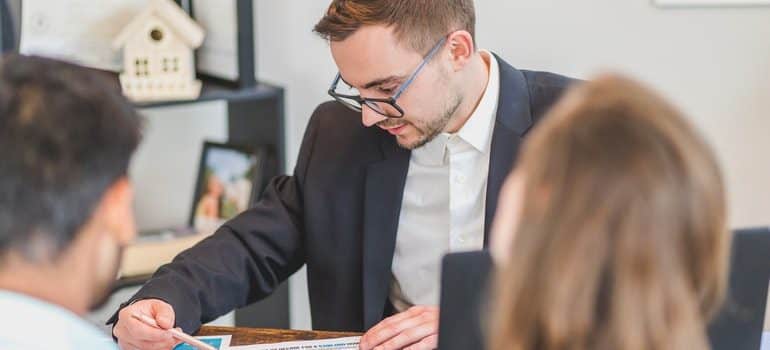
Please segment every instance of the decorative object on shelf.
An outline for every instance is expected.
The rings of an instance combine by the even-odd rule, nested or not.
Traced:
[[[197,68],[199,75],[210,79],[214,79],[236,88],[249,88],[256,85],[255,62],[254,11],[253,0],[181,0],[183,7],[187,9],[199,24],[206,30],[207,36],[202,46],[197,52]]]
[[[0,0],[0,53],[7,51],[13,50],[15,47],[15,33],[14,24],[12,21],[12,19],[10,7],[6,0]]]
[[[770,0],[652,0],[656,6],[665,7],[736,7],[759,6],[770,6]]]
[[[202,83],[195,79],[194,49],[200,47],[204,38],[204,31],[184,10],[171,0],[151,0],[147,7],[125,27],[114,41],[112,46],[116,50],[123,49],[123,72],[120,76],[120,81],[124,94],[134,101],[140,102],[166,100],[183,100],[199,98]]]
[[[202,151],[195,192],[189,224],[199,231],[212,231],[220,226],[226,221],[245,211],[254,201],[257,190],[262,188],[268,151],[262,147],[255,149],[237,145],[205,142]]]

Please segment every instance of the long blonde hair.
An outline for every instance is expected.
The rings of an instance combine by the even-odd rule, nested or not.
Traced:
[[[652,92],[627,78],[605,76],[575,88],[549,114],[526,141],[517,170],[523,174],[525,186],[519,223],[512,243],[510,258],[497,274],[490,343],[493,350],[568,349],[705,349],[709,347],[704,323],[713,314],[724,294],[730,238],[726,225],[726,209],[723,179],[712,151],[678,111]]]

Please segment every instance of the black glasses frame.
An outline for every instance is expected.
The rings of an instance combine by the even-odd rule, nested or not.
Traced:
[[[335,92],[342,75],[338,72],[328,91],[328,94],[347,107],[358,112],[362,111],[363,105],[382,115],[389,118],[400,118],[404,116],[404,111],[397,103],[397,99],[402,95],[415,79],[420,71],[422,70],[443,45],[447,37],[443,37],[428,53],[420,64],[411,75],[391,97],[387,98],[365,98],[359,95],[351,95],[339,94]],[[399,114],[393,115],[388,113],[379,106],[380,103],[388,104],[396,110]],[[349,102],[354,100],[358,105]]]

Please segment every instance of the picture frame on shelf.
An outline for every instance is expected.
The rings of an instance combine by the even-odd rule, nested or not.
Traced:
[[[770,0],[652,0],[654,5],[660,7],[682,8],[687,7],[741,7],[764,6],[770,6]]]
[[[18,40],[19,18],[20,0],[0,0],[0,53],[11,51],[17,51]]]
[[[203,80],[213,80],[237,88],[249,88],[256,85],[254,18],[254,0],[179,0],[180,5],[191,14],[198,24],[202,26],[206,32],[206,37],[202,46],[196,52],[196,66],[198,74]]]
[[[262,188],[265,177],[267,158],[269,153],[265,147],[252,148],[234,144],[206,141],[203,145],[188,225],[199,231],[210,231],[249,208],[258,196],[258,191]]]

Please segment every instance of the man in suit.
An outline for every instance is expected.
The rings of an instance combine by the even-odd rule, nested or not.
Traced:
[[[334,0],[314,30],[330,42],[331,53],[340,71],[329,92],[338,101],[321,104],[312,115],[304,137],[293,176],[282,176],[273,180],[256,206],[222,226],[216,233],[159,270],[114,318],[114,334],[123,348],[164,348],[172,344],[155,345],[147,327],[129,318],[130,312],[138,311],[154,315],[163,328],[178,325],[190,333],[203,322],[264,297],[306,263],[314,329],[364,331],[361,349],[436,348],[438,327],[439,269],[443,253],[483,249],[502,181],[511,168],[522,139],[571,81],[550,73],[519,71],[489,52],[477,49],[474,39],[475,15],[472,0],[394,0],[386,1]]]

